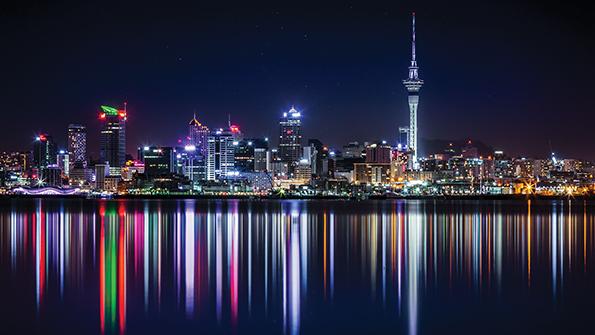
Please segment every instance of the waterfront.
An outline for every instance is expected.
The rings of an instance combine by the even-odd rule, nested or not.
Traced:
[[[30,199],[0,200],[0,293],[2,297],[0,320],[7,333],[268,333],[399,333],[410,334],[447,333],[541,333],[586,332],[594,326],[589,314],[595,306],[595,202],[587,200],[394,200],[379,201],[305,200],[132,200]]]

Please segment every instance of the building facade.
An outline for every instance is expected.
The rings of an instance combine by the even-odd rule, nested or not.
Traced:
[[[235,153],[234,138],[232,133],[228,128],[227,130],[221,129],[217,129],[209,135],[208,140],[207,165],[207,180],[212,181],[223,179],[232,172],[234,171],[235,159]]]
[[[70,166],[79,168],[86,167],[87,163],[87,131],[85,126],[77,124],[71,124],[68,126],[67,139],[67,147],[70,160]]]
[[[100,164],[108,164],[110,168],[110,174],[119,174],[119,170],[125,165],[126,151],[126,124],[127,116],[126,107],[123,111],[109,106],[101,106],[101,110],[99,117],[102,123],[100,138]]]
[[[33,152],[32,167],[39,169],[54,165],[57,163],[57,154],[56,145],[52,137],[46,134],[39,134],[35,139],[33,146]]]
[[[288,112],[284,113],[279,123],[280,128],[279,143],[279,158],[290,165],[295,164],[301,159],[302,150],[301,145],[302,140],[301,123],[301,113],[292,107]]]
[[[201,123],[197,119],[195,114],[189,123],[189,135],[188,137],[190,145],[194,145],[197,153],[205,157],[207,156],[208,146],[209,128]]]

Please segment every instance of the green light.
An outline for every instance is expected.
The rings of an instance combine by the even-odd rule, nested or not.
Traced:
[[[109,106],[103,105],[101,106],[100,106],[104,113],[106,113],[106,115],[110,115],[117,116],[118,114],[118,110],[115,108]]]

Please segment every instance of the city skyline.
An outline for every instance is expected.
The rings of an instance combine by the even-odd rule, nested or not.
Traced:
[[[164,29],[172,14],[181,14],[183,7],[172,7],[156,22],[145,19],[158,10],[149,4],[128,24],[117,21],[132,10],[129,6],[119,7],[74,6],[62,13],[63,6],[20,7],[7,11],[7,22],[17,24],[8,41],[14,52],[12,56],[4,55],[4,64],[15,64],[13,57],[35,51],[31,70],[6,69],[7,81],[3,85],[8,108],[23,110],[37,122],[18,122],[19,113],[6,115],[7,121],[14,125],[0,145],[1,150],[25,150],[37,132],[51,133],[60,144],[65,144],[64,128],[73,121],[89,127],[89,153],[98,157],[96,113],[98,105],[129,103],[130,124],[127,153],[133,154],[136,147],[145,143],[169,145],[186,132],[187,121],[194,111],[202,122],[212,127],[225,125],[228,115],[253,137],[273,136],[277,132],[275,120],[293,104],[302,107],[304,114],[304,138],[319,138],[337,148],[352,140],[397,140],[397,126],[408,124],[406,97],[401,81],[410,53],[410,13],[415,10],[418,17],[418,48],[423,60],[423,78],[427,80],[420,109],[421,139],[476,139],[515,155],[547,157],[552,150],[564,157],[595,159],[589,147],[581,144],[589,141],[588,130],[594,116],[589,112],[587,79],[592,69],[579,61],[593,52],[581,43],[590,36],[589,24],[577,9],[565,9],[556,14],[548,6],[503,4],[493,7],[470,4],[459,10],[421,5],[371,8],[360,4],[343,7],[326,21],[305,9],[256,6],[237,22],[232,22],[233,15],[218,6],[205,8],[202,16],[181,15],[179,25]],[[93,13],[105,13],[113,25],[99,32],[99,24],[92,19],[83,29],[97,39],[72,45],[69,53],[58,55],[36,39],[26,46],[17,43],[20,38],[49,34],[47,42],[78,37],[77,33],[67,33],[65,25],[85,20]],[[47,66],[60,58],[57,68],[66,69],[64,62],[81,70],[81,74],[64,72],[55,77]],[[134,23],[151,33],[135,42],[130,26]],[[57,14],[50,32],[40,32],[52,14]],[[548,36],[548,43],[534,33],[544,30],[557,32]],[[82,51],[101,48],[105,53],[102,58]],[[24,99],[23,90],[28,84],[35,99]],[[496,24],[505,18],[508,24],[495,33]],[[247,34],[244,42],[233,36],[239,32]],[[37,18],[30,28],[22,25],[24,21]],[[512,77],[502,69],[519,68]],[[46,113],[47,106],[58,109],[61,113]],[[322,48],[328,41],[335,41],[332,48]],[[198,6],[188,9],[191,14],[202,8]],[[524,25],[532,23],[526,30],[514,29]],[[319,9],[322,15],[329,12],[327,7]],[[568,88],[567,75],[575,84]],[[347,21],[359,17],[349,27]],[[228,26],[221,30],[212,29],[221,25]]]

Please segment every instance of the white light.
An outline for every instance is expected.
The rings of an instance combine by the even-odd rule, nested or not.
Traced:
[[[150,148],[147,146],[145,146],[144,149],[144,151],[148,151]]]
[[[249,141],[248,144],[250,146],[253,144],[252,141]]]
[[[240,145],[239,144],[239,142],[237,141],[233,141],[233,145],[236,146]]]
[[[63,154],[61,155],[65,154],[65,151],[64,150],[60,150],[59,153],[59,154]]]
[[[196,146],[191,144],[190,145],[186,145],[184,148],[185,151],[194,151],[196,150]]]
[[[40,141],[40,137],[38,136],[36,137],[35,138],[36,141]]]
[[[268,143],[269,138],[267,137],[266,136],[265,141],[267,141]]]
[[[335,156],[335,152],[333,151],[331,151],[330,154],[331,156]]]
[[[384,141],[383,139],[382,144],[386,144],[387,143],[385,139]]]
[[[178,159],[180,159],[182,157],[181,154],[177,154],[176,157]]]

